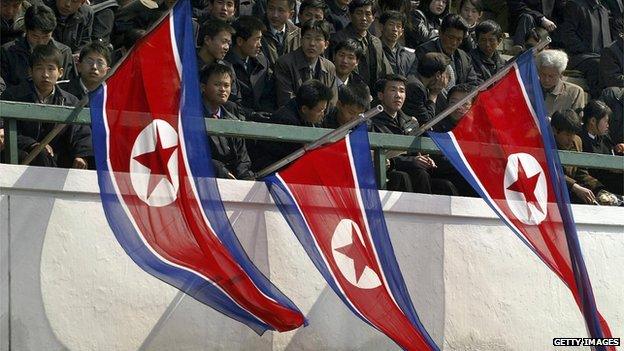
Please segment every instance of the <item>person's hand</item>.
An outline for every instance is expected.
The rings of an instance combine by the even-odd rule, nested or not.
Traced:
[[[596,199],[594,194],[591,190],[581,186],[576,183],[572,186],[572,191],[582,200],[587,204],[592,204],[596,202]]]
[[[5,141],[4,132],[4,128],[0,128],[0,151],[4,149],[5,144],[4,139]]]
[[[428,154],[427,155],[423,155],[419,153],[418,152],[418,156],[416,156],[416,164],[425,169],[436,168],[437,166],[434,161],[434,160],[430,158]]]
[[[44,149],[47,154],[51,157],[54,157],[54,151],[52,147],[48,144],[46,144]],[[36,143],[31,146],[31,151],[37,147],[41,143]]]
[[[76,157],[75,159],[74,157],[72,168],[79,169],[87,169],[87,164],[86,160],[80,157]]]
[[[543,17],[541,21],[541,26],[549,32],[550,32],[554,31],[557,27],[555,23],[547,18],[545,17]]]
[[[624,154],[624,143],[618,143],[620,144],[616,144],[614,148],[614,152],[618,154]]]

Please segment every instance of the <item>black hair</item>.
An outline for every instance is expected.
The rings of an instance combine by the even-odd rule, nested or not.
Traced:
[[[451,87],[447,94],[447,97],[450,98],[452,94],[456,93],[456,92],[469,94],[470,93],[475,89],[475,87],[467,83],[460,83],[462,84],[453,85],[455,86]]]
[[[481,34],[492,33],[496,36],[499,40],[503,38],[503,33],[502,29],[498,23],[492,20],[486,20],[479,23],[475,28],[475,35],[478,41],[478,39]]]
[[[449,14],[450,10],[450,0],[448,0],[444,10],[440,15],[436,15],[431,12],[430,9],[430,5],[433,0],[421,0],[419,3],[418,8],[425,16],[428,19],[439,19],[444,17]]]
[[[83,58],[91,53],[95,53],[99,54],[104,57],[106,62],[110,67],[111,61],[111,53],[108,47],[99,42],[94,41],[83,47],[80,52],[79,57],[79,61],[82,62]]]
[[[287,3],[290,10],[295,10],[296,4],[296,0],[287,0]],[[266,0],[267,7],[268,9],[268,5],[271,0]]]
[[[210,37],[211,39],[218,35],[221,32],[228,32],[232,34],[234,33],[233,27],[228,23],[219,19],[210,19],[203,24],[199,31],[199,40],[202,44],[206,36]]]
[[[469,28],[468,24],[465,21],[460,15],[456,14],[449,14],[443,18],[440,28],[440,32],[444,32],[450,29],[455,29],[460,30],[464,32],[464,34],[468,32]]]
[[[53,11],[48,6],[42,5],[33,5],[26,10],[24,17],[24,26],[26,30],[38,30],[42,32],[47,33],[53,32],[56,27],[57,23],[56,17]]]
[[[315,107],[319,102],[324,101],[329,101],[333,99],[333,94],[332,90],[320,81],[315,79],[312,79],[305,82],[301,85],[297,91],[295,99],[297,104],[300,108],[305,106],[311,109]]]
[[[597,122],[606,116],[611,115],[612,111],[609,106],[605,105],[607,104],[600,100],[590,100],[584,108],[583,111],[583,115],[582,120],[584,125],[587,126],[591,118],[595,118]]]
[[[363,47],[359,42],[354,39],[346,39],[337,43],[334,49],[334,57],[339,50],[344,50],[349,51],[354,53],[359,61],[363,58],[365,53]]]
[[[354,105],[366,109],[370,109],[370,91],[367,85],[363,83],[357,82],[353,82],[355,83],[345,84],[339,87],[338,92],[338,101],[343,104],[348,105]]]
[[[387,21],[392,20],[401,22],[405,27],[406,23],[406,18],[405,14],[402,13],[397,11],[386,11],[381,15],[380,19],[380,23],[384,26]]]
[[[239,1],[237,0],[232,1],[234,2],[235,9],[238,9],[239,5]],[[212,4],[213,4],[215,0],[209,0],[209,3]]]
[[[299,16],[305,10],[309,8],[315,9],[319,9],[323,10],[325,20],[326,18],[327,20],[329,13],[329,9],[325,1],[321,0],[303,0],[300,5],[299,10]]]
[[[566,109],[562,111],[555,111],[551,117],[550,126],[557,132],[571,132],[577,135],[581,130],[581,123],[580,119],[578,115],[574,110],[570,109]]]
[[[396,81],[400,81],[401,82],[405,85],[407,85],[407,80],[404,76],[396,74],[389,74],[381,78],[376,82],[374,87],[375,93],[383,93],[385,89],[388,82]]]
[[[379,10],[383,12],[390,11],[397,11],[401,13],[411,13],[411,0],[379,0],[378,3]]]
[[[201,71],[200,76],[200,83],[206,83],[210,77],[210,76],[215,75],[219,75],[228,74],[233,82],[231,82],[233,85],[234,76],[233,72],[231,68],[223,64],[219,63],[213,63],[208,66]]]
[[[349,13],[352,14],[359,8],[367,6],[370,6],[374,13],[376,7],[376,3],[375,0],[354,0],[349,3],[348,8],[349,6]]]
[[[482,2],[480,1],[482,0],[461,0],[458,8],[458,11],[461,10],[461,9],[466,2],[470,2],[477,10],[477,11],[482,12],[484,11],[484,7]]]
[[[422,76],[426,78],[430,78],[434,76],[437,72],[444,72],[450,64],[450,58],[446,55],[442,53],[438,52],[429,52],[422,56],[417,68],[417,72]]]
[[[311,19],[301,25],[301,37],[303,37],[308,31],[313,30],[321,33],[326,41],[330,40],[330,27],[328,21]]]
[[[254,16],[241,16],[234,21],[232,25],[234,32],[232,35],[232,39],[235,43],[236,38],[240,38],[246,40],[250,38],[256,31],[265,32],[266,28],[265,24],[258,18]]]
[[[31,69],[38,63],[47,62],[53,62],[58,68],[62,68],[64,66],[62,64],[63,58],[60,50],[51,44],[45,45],[36,45],[29,57],[29,65]]]

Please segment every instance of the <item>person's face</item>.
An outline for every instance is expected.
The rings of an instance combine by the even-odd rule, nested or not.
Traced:
[[[31,48],[31,49],[38,45],[47,45],[50,41],[52,37],[52,32],[41,32],[43,31],[36,29],[32,29],[34,30],[27,30],[26,33],[26,38]]]
[[[368,30],[374,19],[372,7],[370,6],[363,6],[354,10],[354,12],[350,14],[351,23],[352,23],[355,29],[359,32],[363,32]]]
[[[405,84],[400,81],[390,81],[387,82],[383,92],[378,94],[378,97],[382,104],[385,110],[392,114],[400,110],[404,104],[406,93],[405,88]]]
[[[256,31],[246,40],[241,38],[237,38],[237,44],[241,52],[244,57],[257,57],[261,50],[261,45],[262,31]]]
[[[491,57],[495,53],[496,49],[500,43],[500,39],[492,32],[484,33],[480,34],[477,43],[482,52],[488,57]]]
[[[454,120],[454,121],[458,121],[469,111],[472,106],[472,102],[470,99],[464,103],[453,112],[451,113],[450,118]],[[451,106],[457,103],[461,100],[468,95],[468,93],[460,92],[455,92],[449,96],[448,105]]]
[[[235,13],[235,4],[234,0],[215,0],[212,4],[211,10],[210,12],[213,17],[220,19],[224,21],[230,21],[234,17]]]
[[[230,95],[231,89],[232,80],[230,75],[226,73],[221,74],[213,74],[209,76],[206,82],[201,84],[201,87],[204,99],[206,101],[213,106],[220,106],[226,103]]]
[[[606,115],[604,117],[599,120],[598,120],[596,125],[597,129],[598,135],[607,135],[609,132],[609,117],[610,116]]]
[[[56,6],[58,11],[61,16],[68,16],[72,15],[78,11],[78,10],[82,5],[85,1],[86,0],[56,0]]]
[[[450,55],[454,54],[461,44],[464,38],[465,34],[462,30],[457,29],[453,28],[449,28],[440,34],[440,43],[443,50],[445,54]]]
[[[280,29],[284,26],[286,22],[294,16],[294,10],[289,8],[287,0],[268,0],[267,5],[267,13],[266,11],[267,18],[271,26],[276,29]]]
[[[334,62],[336,69],[338,75],[343,76],[347,75],[347,76],[353,72],[357,66],[359,61],[355,53],[344,49],[341,49],[336,52],[334,59]]]
[[[538,69],[538,73],[542,87],[547,90],[553,89],[557,85],[561,79],[562,75],[557,68],[553,67],[542,67]]]
[[[63,73],[63,69],[58,67],[54,62],[42,61],[34,64],[31,70],[32,79],[34,84],[38,91],[43,93],[47,93],[51,92],[54,86]]]
[[[324,20],[324,14],[323,9],[319,8],[314,8],[308,7],[301,12],[299,16],[300,23],[304,23],[311,19],[320,20]]]
[[[301,106],[301,112],[302,116],[307,122],[315,124],[319,124],[323,120],[328,103],[327,101],[319,101],[314,107],[310,108],[306,106]]]
[[[317,58],[326,50],[328,43],[325,39],[322,33],[315,30],[309,30],[301,37],[301,45],[304,53],[307,58],[313,60]]]
[[[209,53],[218,60],[223,59],[227,53],[231,44],[231,33],[227,31],[220,31],[213,39],[208,36],[205,37],[205,44]]]
[[[446,8],[448,1],[449,0],[431,0],[430,4],[429,5],[429,10],[432,14],[437,15],[441,15],[444,11]]]
[[[396,20],[389,20],[383,25],[382,32],[382,38],[387,42],[394,43],[398,41],[402,37],[404,33],[403,22]]]
[[[357,118],[361,114],[366,111],[364,108],[357,105],[350,105],[344,104],[338,100],[336,107],[337,107],[337,118],[340,125],[343,125]]]
[[[482,12],[479,12],[477,8],[468,0],[463,3],[463,5],[460,10],[460,16],[465,19],[469,26],[472,26],[476,24],[480,19],[482,15]]]
[[[106,60],[100,53],[93,52],[86,55],[86,57],[81,57],[78,66],[78,70],[82,79],[86,82],[93,83],[100,83],[104,78],[110,69]]]
[[[8,20],[14,20],[21,7],[22,3],[22,1],[4,1],[0,3],[0,17],[3,19]]]
[[[347,7],[351,2],[353,0],[335,0],[336,4],[340,7],[343,8]]]
[[[572,148],[575,135],[575,133],[568,131],[557,131],[555,128],[553,131],[558,147],[562,149],[568,149]]]

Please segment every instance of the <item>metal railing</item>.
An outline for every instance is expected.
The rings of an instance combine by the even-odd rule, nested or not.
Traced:
[[[305,143],[312,142],[327,133],[328,129],[269,124],[253,122],[228,120],[206,119],[206,127],[209,134],[223,136],[234,136],[249,139],[271,140],[275,141]],[[73,108],[69,107],[0,101],[0,117],[4,118],[5,138],[5,160],[14,164],[18,164],[17,149],[17,138],[16,121],[21,120],[58,123],[65,123]],[[402,151],[436,153],[440,152],[430,138],[424,137],[416,137],[376,133],[369,133],[370,144],[373,151],[378,183],[384,189],[386,182],[386,162],[388,151]],[[561,162],[566,165],[573,165],[586,168],[606,169],[624,171],[624,158],[619,156],[563,151],[559,151]],[[81,124],[90,124],[90,109],[83,109],[72,123]]]

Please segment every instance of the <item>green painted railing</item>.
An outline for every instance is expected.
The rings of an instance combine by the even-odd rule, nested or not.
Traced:
[[[328,129],[291,126],[227,120],[206,119],[206,125],[209,135],[234,136],[250,139],[256,139],[303,143],[310,142],[317,139],[329,131]],[[0,116],[5,120],[5,158],[11,163],[17,163],[17,151],[15,121],[23,120],[62,123],[66,121],[73,108],[67,107],[0,101]],[[374,152],[374,158],[379,184],[385,185],[385,167],[388,151],[416,151],[428,153],[440,153],[430,138],[422,137],[414,137],[374,133],[369,134],[371,147]],[[594,168],[624,171],[624,158],[617,156],[560,151],[561,163],[568,165],[574,165],[586,168]],[[84,124],[90,124],[90,116],[89,109],[83,109],[73,123]]]

